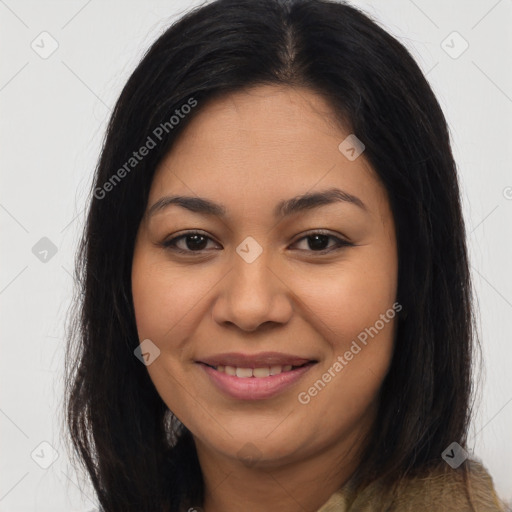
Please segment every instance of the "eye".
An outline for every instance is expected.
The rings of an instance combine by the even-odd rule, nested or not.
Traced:
[[[164,241],[161,245],[165,248],[181,254],[187,254],[189,255],[194,253],[201,254],[208,248],[208,242],[214,242],[210,237],[203,233],[198,231],[191,231]],[[301,251],[312,252],[323,254],[348,246],[355,246],[352,243],[321,230],[318,230],[307,234],[292,244],[296,246],[300,242],[306,242],[306,248],[297,249]],[[329,245],[329,241],[333,241],[334,243]]]
[[[205,250],[208,241],[214,241],[205,234],[197,231],[191,231],[163,242],[162,246],[170,250],[180,253],[188,254],[193,253],[200,253]],[[180,247],[177,243],[183,242]]]
[[[304,250],[308,252],[314,252],[323,254],[348,246],[355,246],[352,243],[323,231],[316,231],[307,234],[298,240],[295,244],[306,240],[307,249],[299,249],[300,251]],[[335,242],[329,246],[329,240],[333,240]]]

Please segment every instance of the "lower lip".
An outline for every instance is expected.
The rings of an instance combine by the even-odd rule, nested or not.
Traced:
[[[244,400],[258,400],[271,398],[296,383],[315,363],[309,363],[301,367],[275,375],[257,378],[253,377],[242,378],[226,374],[202,363],[199,363],[214,385],[223,392],[233,398]]]

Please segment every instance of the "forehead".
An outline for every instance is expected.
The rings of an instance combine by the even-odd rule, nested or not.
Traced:
[[[225,147],[236,140],[238,146],[244,144],[247,149],[269,149],[278,145],[294,146],[316,134],[319,135],[339,137],[340,127],[331,108],[323,97],[308,89],[262,85],[210,99],[204,106],[198,105],[199,111],[178,139],[176,146],[182,145],[184,138],[187,145],[193,144],[195,138],[204,142],[212,141],[216,144],[222,143]]]
[[[267,201],[271,198],[302,194],[317,188],[339,187],[355,195],[378,193],[379,184],[375,174],[364,157],[364,153],[352,162],[340,152],[339,145],[351,134],[336,122],[332,109],[323,97],[307,89],[269,86],[260,86],[226,95],[197,106],[199,110],[175,142],[172,149],[159,165],[153,181],[150,200],[154,200],[163,193],[173,192],[226,198],[225,203],[229,203],[231,193],[234,200],[249,203]]]

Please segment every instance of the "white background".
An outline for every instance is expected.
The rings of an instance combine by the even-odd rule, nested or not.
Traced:
[[[106,124],[117,95],[147,48],[174,19],[197,2],[168,0],[164,1],[42,1],[0,0],[1,43],[2,55],[0,66],[1,137],[0,220],[1,237],[0,292],[1,336],[0,381],[0,511],[91,511],[97,505],[88,483],[74,471],[67,458],[61,432],[64,323],[71,298],[73,257],[84,216],[83,211]],[[480,396],[471,433],[473,455],[482,460],[492,475],[499,493],[512,502],[512,400],[511,357],[512,278],[509,269],[512,251],[512,173],[511,169],[512,105],[511,38],[512,0],[395,0],[351,2],[367,11],[412,52],[434,89],[449,122],[454,152],[460,171],[475,287],[480,307],[480,326],[485,370],[479,382]],[[59,43],[56,51],[45,60],[31,48],[31,44],[45,30]],[[457,58],[450,57],[440,44],[455,30],[470,44],[467,50]],[[32,248],[43,237],[50,238],[58,252],[44,264],[32,253]],[[46,471],[30,457],[35,448],[41,460],[49,457],[52,449],[42,443],[46,440],[60,455]],[[456,52],[463,41],[452,36],[445,42]]]

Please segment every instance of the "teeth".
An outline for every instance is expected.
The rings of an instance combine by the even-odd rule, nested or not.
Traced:
[[[283,372],[291,371],[293,365],[287,365],[283,366],[279,365],[275,365],[268,367],[253,368],[248,368],[228,366],[221,366],[216,367],[216,371],[223,372],[229,375],[236,376],[240,378],[248,378],[250,377],[261,378],[279,374]]]
[[[253,370],[250,368],[243,368],[237,367],[236,370],[236,376],[238,377],[247,378],[252,376],[253,374]]]
[[[270,368],[266,367],[262,367],[264,368],[256,368],[252,370],[252,375],[255,377],[268,377],[270,374]]]
[[[281,373],[282,369],[282,366],[278,365],[275,365],[270,367],[270,374],[273,375]]]
[[[230,375],[235,376],[236,374],[236,368],[231,366],[225,366],[224,368],[225,373]],[[216,369],[219,371],[221,371],[222,366],[220,366]]]

